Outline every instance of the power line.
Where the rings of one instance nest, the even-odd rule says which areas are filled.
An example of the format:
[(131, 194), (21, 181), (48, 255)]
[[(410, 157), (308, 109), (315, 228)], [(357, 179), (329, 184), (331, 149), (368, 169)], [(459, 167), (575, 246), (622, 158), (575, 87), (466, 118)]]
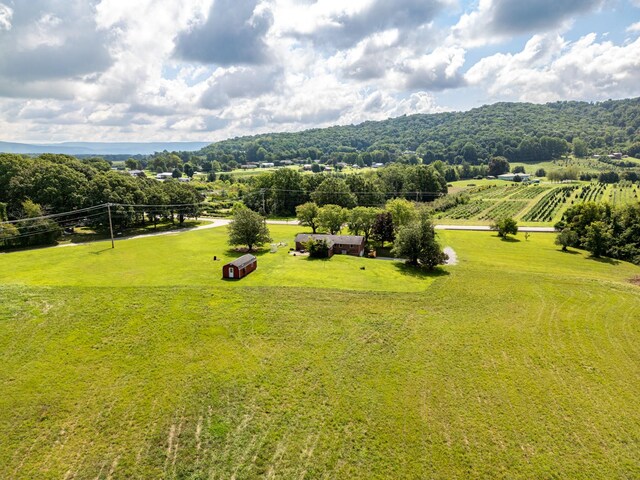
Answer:
[(54, 214), (47, 215), (36, 217), (30, 217), (16, 220), (12, 220), (0, 222), (0, 224), (7, 224), (20, 222), (27, 221), (33, 221), (47, 219), (55, 218), (63, 216), (95, 210), (101, 208), (106, 208), (107, 204), (104, 204), (96, 206), (65, 212)]

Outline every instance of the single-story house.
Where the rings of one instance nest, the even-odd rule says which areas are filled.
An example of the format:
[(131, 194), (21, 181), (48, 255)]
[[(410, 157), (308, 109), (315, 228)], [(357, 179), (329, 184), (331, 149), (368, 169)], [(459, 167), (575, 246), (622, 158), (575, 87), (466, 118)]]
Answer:
[(239, 168), (243, 169), (253, 169), (258, 168), (258, 165), (252, 164), (247, 164), (239, 166), (241, 167)]
[(382, 163), (373, 163), (372, 166), (372, 168), (380, 168), (384, 167), (384, 164)]
[(130, 176), (135, 177), (144, 177), (146, 176), (144, 171), (135, 169), (136, 170), (129, 170), (128, 172)]
[(165, 180), (173, 178), (173, 173), (171, 172), (161, 172), (163, 173), (159, 173), (156, 175), (156, 179), (161, 180)]
[(518, 176), (522, 182), (529, 180), (531, 176), (530, 174), (522, 173), (506, 173), (504, 174), (498, 175), (498, 179), (508, 181), (514, 181), (515, 177)]
[(257, 268), (257, 259), (254, 255), (246, 254), (228, 263), (223, 266), (223, 278), (232, 279), (240, 279), (252, 272)]
[(314, 241), (325, 240), (329, 248), (329, 258), (334, 254), (342, 254), (356, 256), (364, 256), (365, 240), (363, 236), (343, 235), (313, 234), (298, 234), (295, 238), (296, 250), (305, 250), (305, 245), (311, 237)]
[(272, 162), (263, 162), (261, 163), (260, 164), (260, 168), (271, 168), (275, 166), (276, 165)]

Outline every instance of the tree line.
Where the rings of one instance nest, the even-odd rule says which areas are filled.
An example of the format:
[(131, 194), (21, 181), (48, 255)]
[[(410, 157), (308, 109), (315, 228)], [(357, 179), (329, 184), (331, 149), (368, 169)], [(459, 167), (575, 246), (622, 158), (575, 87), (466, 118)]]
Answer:
[(557, 102), (540, 105), (525, 103), (499, 103), (461, 112), (412, 115), (376, 122), (309, 130), (303, 132), (268, 134), (236, 138), (215, 143), (198, 152), (210, 163), (215, 162), (222, 166), (232, 161), (236, 165), (248, 162), (275, 162), (286, 160), (304, 159), (308, 161), (319, 160), (327, 164), (345, 163), (363, 166), (378, 163), (396, 162), (409, 164), (430, 163), (439, 160), (449, 164), (485, 164), (493, 157), (502, 156), (511, 161), (538, 162), (554, 159), (571, 152), (578, 157), (584, 157), (592, 153), (609, 153), (619, 151), (633, 156), (640, 154), (640, 98), (592, 103), (584, 102)]
[(294, 169), (280, 169), (241, 180), (245, 187), (240, 193), (243, 203), (250, 208), (263, 214), (290, 216), (294, 214), (298, 205), (312, 201), (320, 206), (331, 204), (347, 208), (359, 206), (382, 206), (389, 199), (398, 197), (421, 202), (431, 201), (447, 193), (447, 169), (443, 164), (426, 166), (392, 165), (382, 169), (362, 173), (342, 174), (338, 173), (305, 175)]
[(565, 250), (569, 247), (581, 248), (591, 252), (593, 256), (597, 258), (602, 256), (631, 262), (640, 265), (640, 204), (636, 203), (617, 208), (605, 203), (586, 202), (570, 207), (563, 215), (563, 219), (554, 227), (560, 232), (557, 238), (557, 242)]
[[(176, 181), (159, 182), (154, 179), (134, 177), (122, 172), (112, 171), (109, 162), (94, 159), (82, 160), (69, 156), (47, 154), (34, 158), (10, 154), (0, 154), (0, 197), (2, 221), (26, 220), (22, 222), (15, 222), (12, 228), (4, 224), (2, 233), (5, 245), (10, 241), (6, 238), (16, 238), (16, 245), (50, 243), (57, 234), (50, 221), (44, 221), (38, 228), (49, 235), (41, 237), (35, 234), (36, 221), (27, 219), (65, 212), (71, 212), (109, 203), (116, 204), (112, 210), (112, 221), (115, 229), (122, 229), (148, 222), (156, 224), (163, 218), (183, 222), (186, 216), (197, 214), (197, 205), (203, 198), (192, 186)], [(79, 222), (97, 229), (106, 229), (108, 225), (107, 210), (103, 209), (99, 214), (83, 215), (81, 211), (75, 217)], [(17, 238), (13, 229), (17, 229)]]

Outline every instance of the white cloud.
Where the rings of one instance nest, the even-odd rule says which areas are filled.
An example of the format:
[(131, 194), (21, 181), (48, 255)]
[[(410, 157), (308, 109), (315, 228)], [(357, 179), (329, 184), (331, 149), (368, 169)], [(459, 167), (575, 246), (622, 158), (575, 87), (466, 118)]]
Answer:
[(469, 84), (485, 88), (489, 95), (495, 99), (512, 99), (526, 101), (543, 102), (561, 99), (592, 100), (633, 96), (638, 94), (637, 79), (640, 74), (640, 39), (622, 46), (616, 45), (609, 41), (596, 42), (596, 34), (589, 34), (572, 43), (568, 43), (556, 35), (549, 37), (534, 36), (520, 53), (514, 54), (498, 54), (482, 59), (469, 69), (465, 76)]
[(0, 30), (11, 30), (13, 24), (11, 23), (13, 15), (13, 10), (8, 6), (4, 4), (0, 3)]
[(476, 47), (489, 44), (499, 43), (514, 36), (529, 33), (540, 33), (556, 30), (562, 31), (567, 29), (579, 15), (587, 13), (598, 8), (603, 4), (604, 0), (479, 0), (477, 9), (462, 15), (457, 24), (452, 27), (448, 42), (459, 43), (469, 47)]
[(626, 31), (629, 32), (640, 32), (640, 22), (636, 22), (627, 27)]
[[(379, 0), (184, 0), (31, 0), (27, 2), (0, 0), (0, 61), (0, 126), (4, 139), (40, 141), (87, 140), (214, 140), (240, 135), (379, 120), (399, 115), (443, 111), (440, 98), (460, 98), (456, 108), (463, 108), (471, 91), (475, 105), (478, 92), (486, 94), (485, 101), (514, 99), (540, 101), (575, 98), (591, 99), (640, 95), (637, 83), (639, 48), (633, 38), (620, 45), (592, 35), (571, 43), (557, 33), (581, 13), (595, 11), (602, 0), (530, 0), (526, 3), (509, 0), (480, 0), (453, 25), (442, 25), (455, 14), (455, 0), (402, 0), (396, 3)], [(527, 30), (534, 34), (518, 52), (496, 45), (489, 56), (479, 59), (474, 47), (491, 41), (518, 38)], [(247, 44), (229, 43), (239, 35), (247, 35)], [(444, 96), (439, 92), (455, 89), (457, 94)], [(638, 31), (635, 23), (628, 31)]]

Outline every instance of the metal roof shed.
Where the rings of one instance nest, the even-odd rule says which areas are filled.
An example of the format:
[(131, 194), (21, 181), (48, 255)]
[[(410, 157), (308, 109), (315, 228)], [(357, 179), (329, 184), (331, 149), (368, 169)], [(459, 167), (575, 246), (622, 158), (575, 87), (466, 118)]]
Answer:
[(257, 268), (257, 259), (254, 255), (246, 254), (228, 263), (223, 266), (223, 278), (232, 279), (240, 279), (252, 272)]

